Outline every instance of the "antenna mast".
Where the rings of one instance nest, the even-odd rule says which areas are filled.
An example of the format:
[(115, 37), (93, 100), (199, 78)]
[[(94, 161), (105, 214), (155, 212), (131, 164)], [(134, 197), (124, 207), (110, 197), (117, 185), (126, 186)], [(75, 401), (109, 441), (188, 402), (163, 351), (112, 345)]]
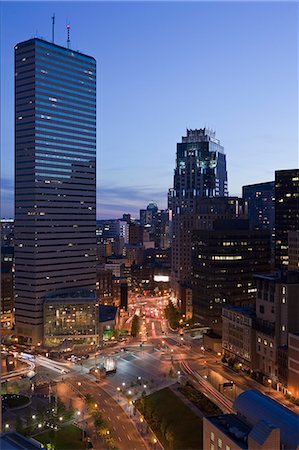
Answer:
[(67, 48), (70, 48), (70, 24), (67, 24)]
[(52, 20), (52, 43), (54, 43), (54, 36), (55, 20), (55, 13), (53, 13)]

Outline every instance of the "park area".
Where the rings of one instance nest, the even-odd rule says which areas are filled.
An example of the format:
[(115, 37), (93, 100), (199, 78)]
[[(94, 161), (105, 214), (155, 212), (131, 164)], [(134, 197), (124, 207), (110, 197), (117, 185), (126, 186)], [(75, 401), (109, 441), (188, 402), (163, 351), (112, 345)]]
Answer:
[(86, 442), (82, 440), (82, 430), (77, 427), (73, 425), (67, 425), (56, 431), (52, 430), (43, 432), (37, 435), (33, 436), (34, 439), (40, 442), (47, 448), (47, 444), (52, 443), (54, 450), (77, 450), (86, 449)]
[(150, 395), (142, 397), (137, 403), (137, 407), (144, 416), (148, 424), (156, 434), (165, 450), (194, 449), (198, 450), (202, 449), (202, 421), (194, 412), (189, 409), (187, 405), (176, 396), (168, 387)]

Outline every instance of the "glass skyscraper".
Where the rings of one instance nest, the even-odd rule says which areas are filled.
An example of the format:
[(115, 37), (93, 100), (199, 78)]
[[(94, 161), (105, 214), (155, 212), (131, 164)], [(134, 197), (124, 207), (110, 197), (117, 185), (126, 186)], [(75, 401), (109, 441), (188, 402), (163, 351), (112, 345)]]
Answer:
[(28, 343), (35, 344), (44, 340), (43, 304), (54, 293), (87, 292), (94, 295), (96, 278), (96, 195), (96, 62), (93, 57), (35, 38), (15, 45), (15, 204), (16, 322), (16, 328), (19, 338)]
[(212, 130), (204, 128), (195, 130), (187, 129), (187, 135), (182, 137), (182, 142), (177, 144), (176, 163), (174, 174), (174, 184), (169, 193), (168, 206), (171, 212), (172, 222), (172, 288), (177, 298), (180, 296), (180, 285), (184, 284), (188, 285), (191, 278), (191, 243), (192, 231), (197, 228), (198, 216), (202, 200), (217, 197), (228, 197), (226, 159), (223, 147)]

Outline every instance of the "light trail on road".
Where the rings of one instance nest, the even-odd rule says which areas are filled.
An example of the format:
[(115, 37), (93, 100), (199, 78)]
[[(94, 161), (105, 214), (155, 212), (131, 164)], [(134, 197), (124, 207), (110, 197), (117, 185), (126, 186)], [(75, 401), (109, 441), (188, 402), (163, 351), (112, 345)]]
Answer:
[(201, 391), (205, 394), (223, 410), (223, 412), (229, 413), (233, 412), (233, 407), (232, 402), (225, 397), (220, 393), (196, 371), (193, 370), (183, 359), (180, 364), (182, 370), (186, 373), (202, 387)]

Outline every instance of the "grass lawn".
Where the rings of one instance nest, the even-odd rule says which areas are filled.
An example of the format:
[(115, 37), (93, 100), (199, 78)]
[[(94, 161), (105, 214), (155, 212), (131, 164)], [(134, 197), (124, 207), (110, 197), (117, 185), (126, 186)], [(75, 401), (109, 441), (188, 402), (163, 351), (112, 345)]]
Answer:
[(47, 431), (33, 437), (35, 439), (45, 445), (48, 443), (51, 443), (55, 445), (55, 450), (77, 450), (86, 449), (86, 443), (82, 441), (82, 431), (77, 427), (73, 425), (66, 425), (59, 430), (55, 432), (51, 431)]
[(144, 406), (141, 401), (139, 408), (144, 415), (150, 426), (154, 430), (165, 449), (191, 449), (202, 450), (202, 420), (192, 412), (169, 388), (165, 388), (144, 398)]

